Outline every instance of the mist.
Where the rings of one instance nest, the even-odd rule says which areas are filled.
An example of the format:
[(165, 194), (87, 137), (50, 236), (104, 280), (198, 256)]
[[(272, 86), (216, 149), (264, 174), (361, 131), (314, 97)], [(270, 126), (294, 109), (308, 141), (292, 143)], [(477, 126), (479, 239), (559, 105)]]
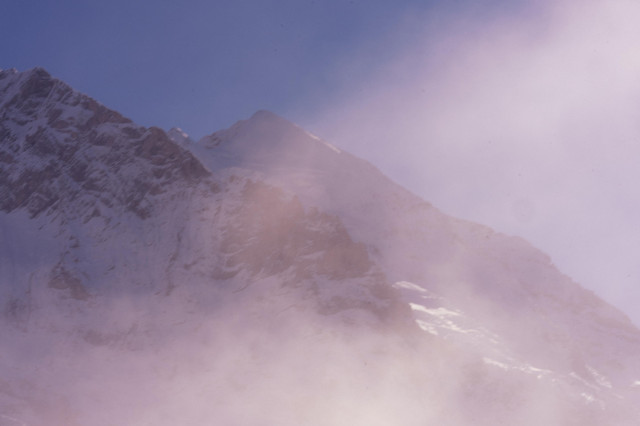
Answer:
[[(2, 331), (6, 344), (0, 361), (5, 381), (0, 383), (2, 421), (10, 425), (194, 425), (213, 424), (346, 425), (430, 424), (469, 425), (603, 424), (629, 415), (617, 402), (595, 391), (593, 406), (574, 393), (564, 376), (517, 369), (490, 359), (473, 340), (451, 340), (421, 330), (408, 303), (400, 298), (363, 243), (353, 239), (339, 218), (303, 204), (289, 192), (249, 178), (236, 168), (217, 174), (214, 186), (210, 181), (179, 195), (161, 196), (152, 202), (164, 208), (151, 218), (141, 219), (132, 214), (121, 216), (116, 231), (100, 222), (81, 226), (81, 216), (70, 227), (82, 243), (83, 256), (69, 273), (94, 277), (83, 282), (89, 298), (78, 298), (72, 286), (50, 285), (55, 264), (47, 264), (44, 254), (24, 258), (25, 266), (3, 265), (16, 288), (29, 288), (10, 296), (25, 303), (26, 309), (15, 311), (4, 305)], [(415, 264), (446, 270), (447, 279), (487, 279), (486, 272), (470, 265), (464, 253), (445, 253), (443, 257), (425, 257)], [(24, 253), (67, 240), (44, 218), (37, 237), (22, 242)], [(388, 227), (413, 226), (381, 210), (389, 223), (379, 222), (384, 236)], [(479, 298), (468, 288), (467, 300), (476, 299), (477, 313), (488, 311), (480, 306), (491, 301)], [(20, 233), (19, 227), (7, 226), (4, 237)], [(401, 252), (407, 248), (392, 244), (391, 250)], [(479, 328), (476, 318), (470, 316), (471, 327)], [(527, 322), (523, 309), (517, 324)], [(504, 322), (497, 314), (494, 323)]]
[[(410, 10), (396, 30), (371, 41), (384, 43), (380, 66), (299, 123), (320, 135), (316, 136), (265, 110), (195, 144), (186, 139), (173, 144), (161, 129), (143, 129), (53, 79), (42, 69), (24, 75), (8, 70), (4, 82), (15, 81), (2, 123), (1, 188), (5, 208), (0, 214), (0, 372), (0, 424), (15, 425), (329, 425), (624, 425), (637, 421), (640, 336), (625, 316), (573, 282), (578, 281), (631, 312), (635, 241), (631, 213), (636, 204), (629, 183), (634, 179), (635, 97), (639, 63), (634, 55), (639, 6), (622, 0), (605, 4), (564, 2), (482, 10), (478, 7), (432, 15)], [(439, 209), (530, 240), (551, 258), (524, 241), (442, 213)], [(388, 180), (373, 164), (426, 200)], [(343, 62), (336, 65), (336, 74), (355, 69)], [(332, 144), (368, 159), (371, 165)]]
[[(328, 141), (371, 161), (384, 173), (449, 214), (491, 226), (500, 232), (522, 236), (549, 254), (562, 271), (623, 310), (638, 323), (636, 308), (640, 295), (637, 284), (640, 272), (635, 257), (640, 245), (634, 214), (639, 202), (634, 186), (639, 173), (634, 163), (637, 156), (640, 56), (636, 49), (640, 36), (637, 26), (640, 6), (632, 1), (618, 0), (611, 2), (542, 2), (535, 5), (524, 3), (508, 9), (471, 7), (454, 12), (411, 14), (398, 25), (398, 30), (377, 40), (389, 54), (351, 90), (346, 89), (337, 99), (299, 121)], [(354, 51), (352, 63), (372, 61)]]
[[(215, 309), (198, 308), (185, 299), (202, 296), (203, 289), (182, 289), (169, 298), (149, 297), (137, 301), (129, 296), (121, 300), (100, 299), (101, 306), (74, 317), (66, 328), (58, 317), (32, 318), (29, 337), (3, 327), (3, 336), (13, 343), (3, 354), (3, 370), (12, 372), (0, 388), (6, 399), (2, 407), (5, 424), (38, 425), (187, 425), (223, 424), (228, 425), (371, 425), (408, 424), (491, 425), (504, 422), (521, 425), (556, 424), (603, 424), (604, 414), (597, 406), (588, 406), (566, 394), (564, 389), (551, 386), (548, 381), (488, 364), (479, 356), (422, 332), (343, 323), (339, 318), (319, 315), (308, 308), (309, 301), (282, 293), (281, 284), (264, 281), (252, 281), (253, 294), (236, 296), (218, 292), (220, 305)], [(43, 319), (56, 326), (38, 331)], [(12, 396), (17, 402), (7, 405), (6, 395)], [(616, 414), (608, 411), (609, 420), (615, 422)]]

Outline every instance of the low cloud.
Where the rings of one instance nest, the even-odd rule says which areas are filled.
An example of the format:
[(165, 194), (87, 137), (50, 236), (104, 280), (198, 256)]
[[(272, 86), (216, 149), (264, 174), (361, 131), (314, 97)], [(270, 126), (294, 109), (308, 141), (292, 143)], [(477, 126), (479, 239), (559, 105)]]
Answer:
[(458, 14), (429, 14), (408, 19), (402, 25), (413, 25), (415, 35), (410, 43), (389, 37), (387, 49), (397, 53), (352, 93), (348, 92), (307, 124), (312, 130), (339, 146), (367, 158), (392, 177), (448, 213), (487, 224), (500, 231), (523, 236), (548, 253), (562, 270), (631, 314), (640, 296), (635, 284), (640, 277), (635, 255), (640, 247), (633, 214), (639, 203), (634, 187), (640, 173), (634, 163), (639, 153), (640, 57), (638, 52), (640, 4), (627, 0), (607, 2), (550, 2), (536, 6), (524, 4), (505, 12), (471, 10)]

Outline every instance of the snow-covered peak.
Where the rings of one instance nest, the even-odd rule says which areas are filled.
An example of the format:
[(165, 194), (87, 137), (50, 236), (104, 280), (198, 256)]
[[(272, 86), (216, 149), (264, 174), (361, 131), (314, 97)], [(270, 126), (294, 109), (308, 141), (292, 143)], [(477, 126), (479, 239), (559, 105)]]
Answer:
[(279, 121), (283, 122), (287, 125), (291, 124), (289, 121), (275, 113), (268, 110), (260, 109), (255, 112), (250, 118), (249, 120), (254, 120)]
[(53, 78), (44, 68), (38, 67), (22, 72), (18, 71), (14, 68), (7, 70), (0, 71), (0, 102), (4, 101), (7, 102), (12, 100), (14, 96), (19, 95), (23, 98), (46, 98), (54, 84), (57, 84), (71, 90), (69, 86), (59, 80)]
[(53, 83), (52, 78), (48, 72), (42, 68), (36, 68), (23, 72), (19, 72), (14, 68), (0, 71), (0, 107), (4, 106), (9, 103), (17, 101), (16, 97), (19, 96), (23, 98), (30, 97), (38, 98), (48, 93), (47, 90)]
[(14, 75), (18, 73), (18, 70), (15, 68), (4, 69), (0, 68), (0, 80), (6, 78), (11, 75)]
[[(208, 137), (192, 149), (205, 165), (215, 170), (231, 166), (262, 174), (262, 179), (297, 196), (304, 204), (339, 216), (354, 239), (367, 245), (375, 260), (381, 264), (387, 277), (394, 281), (410, 281), (452, 301), (456, 308), (506, 338), (516, 354), (546, 368), (556, 368), (572, 356), (573, 351), (580, 352), (586, 361), (598, 368), (605, 368), (606, 358), (595, 342), (605, 342), (612, 346), (629, 345), (623, 352), (630, 354), (640, 347), (640, 334), (620, 312), (598, 300), (555, 268), (548, 257), (521, 239), (499, 234), (484, 226), (449, 217), (387, 178), (370, 164), (345, 152), (339, 153), (299, 127), (272, 113), (261, 111), (249, 119)], [(570, 347), (537, 352), (531, 348), (570, 338), (566, 336), (574, 336)], [(530, 330), (525, 337), (522, 332), (523, 328)]]
[[(22, 376), (40, 385), (49, 394), (60, 388), (72, 409), (80, 412), (79, 424), (162, 424), (169, 419), (191, 424), (207, 424), (211, 418), (242, 422), (246, 404), (302, 413), (284, 424), (299, 424), (318, 417), (324, 425), (342, 423), (345, 396), (366, 414), (358, 424), (371, 424), (371, 406), (400, 398), (379, 411), (390, 414), (378, 424), (398, 423), (397, 413), (416, 411), (406, 424), (496, 424), (567, 424), (538, 417), (538, 401), (551, 401), (574, 424), (624, 424), (613, 419), (586, 422), (595, 412), (608, 416), (625, 406), (635, 414), (622, 416), (635, 420), (640, 376), (640, 333), (626, 318), (560, 273), (548, 258), (527, 243), (448, 216), (385, 177), (374, 166), (332, 146), (276, 114), (264, 110), (194, 144), (182, 130), (141, 127), (49, 75), (45, 70), (0, 71), (0, 328), (5, 349), (35, 338), (26, 351), (0, 357), (0, 420), (14, 421), (14, 395), (33, 398), (33, 387), (12, 384), (22, 382)], [(333, 371), (324, 356), (300, 356), (300, 348), (334, 350), (321, 339), (343, 329), (348, 347), (354, 349), (353, 363)], [(308, 401), (322, 401), (337, 394), (337, 403), (308, 412)], [(193, 386), (195, 377), (201, 377), (202, 388), (176, 401), (175, 394)], [(212, 400), (221, 402), (195, 422), (184, 414), (209, 408)], [(125, 411), (149, 400), (154, 404), (139, 417)], [(320, 371), (317, 393), (308, 393), (311, 371)], [(459, 406), (468, 410), (463, 421), (449, 421)], [(449, 393), (454, 403), (433, 404), (434, 398)], [(239, 412), (220, 417), (220, 411), (236, 403)], [(166, 399), (157, 399), (149, 390), (168, 389)], [(323, 412), (339, 412), (335, 421), (324, 421)], [(71, 356), (52, 350), (69, 343)], [(263, 409), (256, 420), (242, 424), (265, 423)], [(357, 392), (350, 384), (366, 378)], [(159, 401), (175, 403), (167, 412)], [(353, 337), (363, 338), (362, 345), (353, 346)], [(291, 394), (303, 396), (291, 406)], [(299, 327), (296, 335), (282, 325)], [(268, 416), (266, 424), (284, 423)], [(432, 407), (443, 409), (431, 417)]]
[(305, 143), (302, 141), (307, 141), (312, 140), (323, 145), (336, 153), (341, 153), (341, 150), (302, 128), (296, 124), (268, 110), (258, 110), (250, 119), (246, 121), (245, 125), (252, 126), (257, 126), (262, 129), (266, 128), (271, 129), (273, 136), (277, 135), (282, 138), (286, 138), (297, 137), (298, 143)]
[(182, 146), (186, 146), (194, 142), (193, 141), (188, 134), (181, 129), (182, 128), (174, 127), (167, 132), (167, 136), (174, 142)]
[(131, 120), (108, 108), (86, 95), (76, 91), (64, 82), (53, 77), (44, 69), (39, 67), (23, 72), (18, 72), (14, 70), (0, 72), (0, 108), (4, 109), (4, 123), (12, 122), (19, 126), (33, 128), (46, 126), (62, 132), (71, 127), (75, 127), (84, 130), (90, 127), (106, 123), (123, 124), (132, 124)]
[[(78, 214), (94, 214), (95, 202), (111, 206), (120, 205), (142, 217), (148, 214), (150, 195), (162, 193), (170, 183), (181, 181), (186, 183), (209, 174), (191, 154), (169, 139), (162, 129), (138, 126), (117, 112), (104, 106), (88, 96), (76, 91), (40, 67), (24, 72), (1, 72), (0, 77), (0, 133), (2, 137), (0, 148), (0, 210), (7, 211), (24, 208), (33, 216), (49, 210), (64, 206)], [(79, 200), (83, 208), (74, 208), (68, 203), (73, 200)]]
[(18, 76), (28, 78), (33, 75), (38, 75), (52, 77), (44, 68), (40, 67), (36, 67), (31, 69), (21, 72), (15, 68), (1, 69), (0, 67), (0, 81), (8, 77), (14, 76)]
[(207, 150), (211, 151), (208, 155), (217, 159), (216, 164), (209, 164), (215, 168), (225, 167), (245, 163), (252, 163), (259, 167), (276, 167), (280, 165), (295, 164), (299, 167), (307, 167), (316, 168), (318, 164), (335, 161), (335, 157), (341, 155), (339, 150), (306, 131), (295, 124), (269, 111), (261, 110), (248, 119), (240, 121), (229, 128), (204, 137), (198, 142), (197, 150)]

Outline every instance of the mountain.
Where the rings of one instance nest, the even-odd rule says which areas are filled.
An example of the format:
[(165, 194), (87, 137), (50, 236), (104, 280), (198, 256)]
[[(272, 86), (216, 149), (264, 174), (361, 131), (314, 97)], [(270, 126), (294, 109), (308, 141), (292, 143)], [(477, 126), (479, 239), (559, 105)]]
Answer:
[(411, 425), (437, 424), (460, 425), (635, 425), (640, 417), (640, 332), (623, 314), (558, 271), (547, 256), (519, 238), (502, 235), (480, 225), (453, 218), (388, 179), (373, 166), (266, 110), (195, 142), (181, 129), (143, 128), (37, 68), (26, 72), (0, 71), (0, 331), (4, 339), (0, 367), (0, 425), (224, 424)]

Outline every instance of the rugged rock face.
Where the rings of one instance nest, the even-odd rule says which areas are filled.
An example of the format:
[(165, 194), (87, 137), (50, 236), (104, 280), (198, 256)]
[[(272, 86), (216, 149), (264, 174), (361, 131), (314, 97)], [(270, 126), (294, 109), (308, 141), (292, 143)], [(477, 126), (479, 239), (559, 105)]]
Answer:
[[(190, 267), (199, 264), (209, 271), (204, 279), (208, 281), (230, 280), (241, 272), (245, 282), (286, 273), (292, 275), (285, 282), (299, 287), (307, 281), (308, 291), (320, 293), (314, 280), (317, 275), (333, 281), (365, 279), (377, 296), (358, 295), (357, 301), (335, 294), (331, 300), (319, 302), (325, 310), (340, 311), (339, 305), (367, 305), (385, 293), (381, 288), (390, 288), (383, 274), (372, 263), (364, 246), (353, 241), (338, 218), (314, 210), (306, 211), (297, 199), (287, 200), (282, 191), (261, 182), (234, 175), (227, 182), (219, 181), (190, 153), (157, 128), (145, 129), (53, 78), (42, 68), (27, 72), (1, 71), (2, 149), (12, 159), (0, 168), (2, 202), (0, 208), (7, 213), (25, 211), (32, 220), (43, 216), (52, 217), (41, 222), (55, 235), (42, 235), (60, 248), (49, 253), (53, 260), (46, 278), (47, 287), (73, 300), (83, 301), (116, 287), (123, 293), (128, 289), (120, 281), (134, 280), (141, 286), (155, 290), (165, 288), (170, 293), (177, 284), (167, 278), (174, 274), (179, 249), (197, 259), (185, 263)], [(146, 241), (151, 228), (163, 229), (152, 244)], [(15, 282), (33, 282), (33, 273), (24, 271)], [(135, 267), (138, 262), (153, 264), (160, 273)], [(393, 295), (388, 289), (380, 306), (392, 305)], [(192, 234), (189, 243), (180, 241), (187, 226)], [(12, 305), (28, 303), (29, 297), (12, 298)], [(127, 261), (123, 266), (121, 257), (112, 256), (114, 252), (127, 253)], [(193, 219), (200, 213), (205, 230)], [(197, 213), (188, 210), (195, 205), (200, 206)], [(210, 253), (210, 258), (203, 258), (202, 250)], [(27, 247), (26, 251), (38, 251), (36, 247)]]
[(0, 71), (0, 325), (5, 351), (0, 357), (0, 424), (52, 425), (171, 424), (408, 424), (619, 425), (638, 422), (640, 333), (622, 314), (556, 271), (549, 258), (520, 240), (497, 234), (488, 228), (450, 218), (387, 179), (371, 165), (336, 148), (266, 110), (195, 143), (183, 131), (141, 127), (38, 69), (26, 72)]
[[(7, 212), (23, 207), (34, 217), (47, 211), (66, 208), (88, 218), (118, 203), (143, 218), (150, 215), (151, 203), (147, 199), (163, 192), (166, 184), (181, 181), (188, 185), (209, 174), (194, 157), (172, 142), (162, 130), (155, 128), (146, 129), (136, 125), (116, 112), (108, 109), (90, 98), (72, 90), (69, 86), (53, 78), (43, 69), (38, 68), (25, 73), (0, 71), (0, 106), (2, 113), (0, 124), (0, 209)], [(75, 205), (78, 198), (83, 198), (83, 205)], [(94, 199), (88, 202), (88, 194)]]

